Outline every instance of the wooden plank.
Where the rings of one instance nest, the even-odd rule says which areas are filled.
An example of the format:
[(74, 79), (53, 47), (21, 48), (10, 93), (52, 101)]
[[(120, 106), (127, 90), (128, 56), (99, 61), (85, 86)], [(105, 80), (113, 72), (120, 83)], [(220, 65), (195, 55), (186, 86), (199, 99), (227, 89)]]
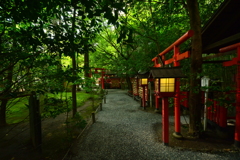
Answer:
[(162, 66), (163, 66), (163, 61), (161, 56), (157, 56), (157, 60), (159, 65)]

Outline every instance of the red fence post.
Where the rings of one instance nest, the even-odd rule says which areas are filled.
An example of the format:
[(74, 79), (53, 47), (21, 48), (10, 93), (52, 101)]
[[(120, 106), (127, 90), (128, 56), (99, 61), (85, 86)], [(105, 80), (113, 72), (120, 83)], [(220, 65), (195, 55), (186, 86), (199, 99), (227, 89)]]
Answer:
[(159, 111), (159, 99), (158, 95), (155, 95), (155, 110), (156, 112)]
[(236, 116), (235, 131), (235, 146), (240, 147), (240, 63), (239, 65), (240, 57), (240, 45), (237, 49), (238, 53), (238, 58), (237, 73), (237, 86), (236, 101)]
[(210, 119), (210, 109), (212, 108), (208, 107), (207, 110), (207, 119), (211, 120)]
[[(175, 91), (176, 92), (174, 100), (174, 111), (175, 111), (174, 113), (175, 117), (174, 115), (175, 121), (174, 119), (175, 123), (175, 134), (180, 136), (182, 137), (181, 133), (181, 129), (180, 112), (180, 78), (176, 78)], [(173, 57), (174, 61), (174, 65), (175, 67), (180, 66), (180, 64), (178, 60), (177, 59), (177, 58), (180, 53), (179, 48), (178, 46), (174, 46), (174, 55)]]
[(169, 105), (168, 98), (166, 97), (162, 97), (162, 137), (164, 145), (168, 145), (169, 141), (169, 110), (168, 112), (169, 108), (168, 109)]
[(216, 124), (217, 122), (217, 103), (218, 102), (214, 101), (213, 112), (213, 120)]
[(223, 128), (227, 127), (227, 109), (224, 107), (220, 107), (220, 112), (219, 110), (220, 114), (219, 121), (219, 126), (221, 127), (225, 127)]
[(219, 103), (216, 103), (216, 110), (215, 108), (216, 112), (216, 121), (219, 126), (220, 122), (220, 117), (221, 119), (220, 114), (220, 110), (221, 106), (220, 108)]
[(145, 97), (146, 99), (145, 94), (145, 85), (143, 85), (142, 88), (143, 89), (142, 96), (142, 106), (144, 110), (146, 106), (146, 104), (145, 100), (146, 101)]

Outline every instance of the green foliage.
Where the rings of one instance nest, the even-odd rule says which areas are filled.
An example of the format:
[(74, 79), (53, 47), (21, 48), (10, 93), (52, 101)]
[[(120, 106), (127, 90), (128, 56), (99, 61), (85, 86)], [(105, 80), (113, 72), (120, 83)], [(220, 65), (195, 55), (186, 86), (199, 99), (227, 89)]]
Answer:
[(75, 72), (81, 72), (83, 69), (74, 66), (63, 69), (60, 58), (64, 55), (72, 58), (79, 54), (83, 54), (95, 50), (93, 45), (92, 40), (100, 30), (103, 23), (100, 23), (104, 17), (110, 24), (118, 25), (117, 21), (119, 12), (125, 12), (125, 4), (132, 1), (125, 2), (116, 0), (112, 1), (107, 0), (99, 1), (95, 0), (91, 1), (59, 1), (49, 0), (36, 1), (16, 0), (17, 1), (2, 0), (0, 6), (0, 53), (1, 57), (0, 62), (1, 66), (0, 73), (0, 84), (1, 88), (0, 97), (9, 97), (9, 93), (24, 92), (30, 92), (33, 90), (40, 90), (43, 92), (50, 92), (55, 93), (64, 91), (63, 83), (66, 81), (71, 82), (74, 84), (79, 83), (80, 76)]
[(224, 0), (201, 0), (203, 1), (199, 1), (200, 10), (200, 14), (202, 22), (202, 26), (207, 22), (216, 10), (221, 4)]
[(85, 77), (84, 85), (83, 89), (88, 93), (97, 93), (93, 90), (98, 89), (96, 83), (96, 79), (94, 78)]
[[(60, 114), (65, 112), (69, 112), (70, 110), (70, 109), (67, 104), (69, 103), (67, 102), (65, 102), (61, 99), (53, 98), (53, 97), (51, 98), (45, 98), (44, 100), (44, 104), (43, 108), (42, 115), (43, 118), (47, 118), (50, 117), (55, 118)], [(64, 100), (67, 101), (68, 101), (68, 99)]]
[(81, 116), (79, 112), (77, 112), (74, 116), (73, 118), (68, 119), (65, 123), (68, 125), (70, 125), (75, 128), (82, 129), (86, 126), (87, 123), (86, 120), (84, 120), (82, 116)]
[[(106, 68), (117, 72), (118, 76), (133, 75), (140, 71), (148, 70), (153, 64), (150, 60), (166, 48), (190, 28), (185, 1), (165, 0), (160, 1), (104, 0), (99, 1), (95, 0), (69, 1), (39, 0), (35, 1), (17, 0), (15, 1), (3, 0), (0, 6), (0, 80), (0, 97), (14, 97), (11, 95), (18, 95), (23, 92), (28, 93), (34, 90), (43, 93), (60, 93), (66, 91), (66, 87), (64, 83), (74, 84), (79, 85), (84, 85), (86, 91), (91, 92), (95, 80), (83, 80), (82, 73), (87, 68), (82, 68), (80, 54), (91, 53), (91, 67)], [(204, 0), (199, 2), (202, 21), (203, 25), (217, 8), (223, 0)], [(198, 77), (200, 78), (208, 72), (211, 79), (216, 79), (221, 76), (218, 73), (226, 72), (220, 67), (212, 65), (204, 66), (203, 73)], [(54, 110), (51, 116), (55, 116), (64, 110), (62, 107), (66, 103), (64, 99), (53, 109), (50, 107), (45, 109), (50, 111)], [(63, 57), (77, 58), (76, 65), (63, 65), (62, 61)], [(180, 62), (185, 73), (189, 73), (190, 65), (190, 61), (185, 60)], [(189, 49), (190, 41), (180, 46), (182, 51)], [(49, 102), (59, 99), (57, 97), (46, 101)], [(184, 90), (189, 89), (187, 81)], [(173, 55), (167, 55), (167, 59)], [(222, 78), (223, 82), (227, 78)]]
[(174, 99), (175, 98), (171, 97), (169, 99), (168, 97), (169, 106), (170, 108), (174, 107)]
[(28, 105), (28, 97), (23, 97), (25, 98), (21, 98), (11, 99), (8, 103), (6, 112), (7, 116), (7, 123), (10, 124), (17, 123), (28, 120), (29, 114), (29, 108), (27, 107)]
[[(71, 93), (64, 93), (52, 94), (48, 93), (46, 97), (41, 96), (40, 100), (41, 112), (43, 118), (47, 118), (49, 117), (54, 118), (58, 116), (59, 114), (70, 111), (71, 99)], [(19, 98), (11, 99), (8, 104), (6, 113), (7, 115), (7, 122), (8, 124), (17, 123), (28, 120), (29, 111), (28, 104), (28, 97), (23, 97), (25, 98)], [(77, 106), (79, 107), (83, 105), (88, 99), (94, 96), (94, 98), (98, 98), (98, 95), (94, 95), (83, 92), (77, 92), (77, 99), (78, 103)]]

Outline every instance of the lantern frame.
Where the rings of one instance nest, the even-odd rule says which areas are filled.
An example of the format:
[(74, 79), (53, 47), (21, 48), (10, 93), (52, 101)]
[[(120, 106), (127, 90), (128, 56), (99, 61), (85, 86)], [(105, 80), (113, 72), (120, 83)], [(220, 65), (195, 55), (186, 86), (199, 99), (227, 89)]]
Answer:
[(149, 72), (141, 72), (143, 73), (138, 73), (137, 77), (139, 80), (138, 79), (139, 85), (139, 89), (142, 88), (142, 92), (140, 95), (140, 89), (139, 92), (139, 97), (141, 97), (141, 108), (142, 106), (144, 110), (146, 106), (146, 102), (148, 101), (148, 93), (147, 91), (149, 79)]
[[(176, 92), (176, 78), (184, 78), (185, 76), (182, 72), (180, 68), (181, 67), (175, 67), (171, 68), (152, 68), (151, 71), (150, 76), (154, 78), (154, 85), (155, 91), (154, 91), (157, 96), (166, 97), (174, 97)], [(173, 83), (165, 83), (165, 86), (162, 82), (161, 84), (161, 80), (165, 80), (165, 81), (169, 82), (169, 80), (173, 81)], [(163, 91), (161, 90), (165, 88), (165, 90)]]
[(148, 85), (148, 78), (139, 78), (139, 84), (140, 86), (144, 86)]
[[(155, 78), (154, 80), (154, 84), (155, 94), (159, 95), (157, 96), (166, 97), (173, 97), (175, 94), (176, 88), (175, 90), (176, 86), (176, 80), (175, 78)], [(167, 80), (168, 82), (166, 83), (162, 83), (161, 80)], [(169, 80), (170, 79), (174, 80), (173, 81), (173, 83), (169, 83)], [(164, 91), (162, 90), (165, 89)]]

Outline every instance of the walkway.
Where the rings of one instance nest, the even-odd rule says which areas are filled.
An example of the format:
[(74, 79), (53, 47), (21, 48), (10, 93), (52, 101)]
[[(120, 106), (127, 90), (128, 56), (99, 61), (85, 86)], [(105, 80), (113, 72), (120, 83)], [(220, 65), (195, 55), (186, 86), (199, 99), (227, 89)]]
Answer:
[(86, 136), (81, 139), (76, 148), (79, 154), (71, 160), (184, 160), (188, 159), (193, 160), (223, 160), (227, 159), (231, 160), (240, 159), (240, 153), (230, 153), (213, 154), (189, 151), (184, 151), (164, 146), (161, 142), (157, 141), (157, 136), (153, 126), (161, 122), (161, 115), (145, 112), (139, 109), (139, 104), (126, 94), (126, 91), (120, 90), (108, 90), (108, 96), (107, 94), (106, 104), (103, 104), (103, 111), (100, 111), (97, 115), (97, 122), (91, 126)]

